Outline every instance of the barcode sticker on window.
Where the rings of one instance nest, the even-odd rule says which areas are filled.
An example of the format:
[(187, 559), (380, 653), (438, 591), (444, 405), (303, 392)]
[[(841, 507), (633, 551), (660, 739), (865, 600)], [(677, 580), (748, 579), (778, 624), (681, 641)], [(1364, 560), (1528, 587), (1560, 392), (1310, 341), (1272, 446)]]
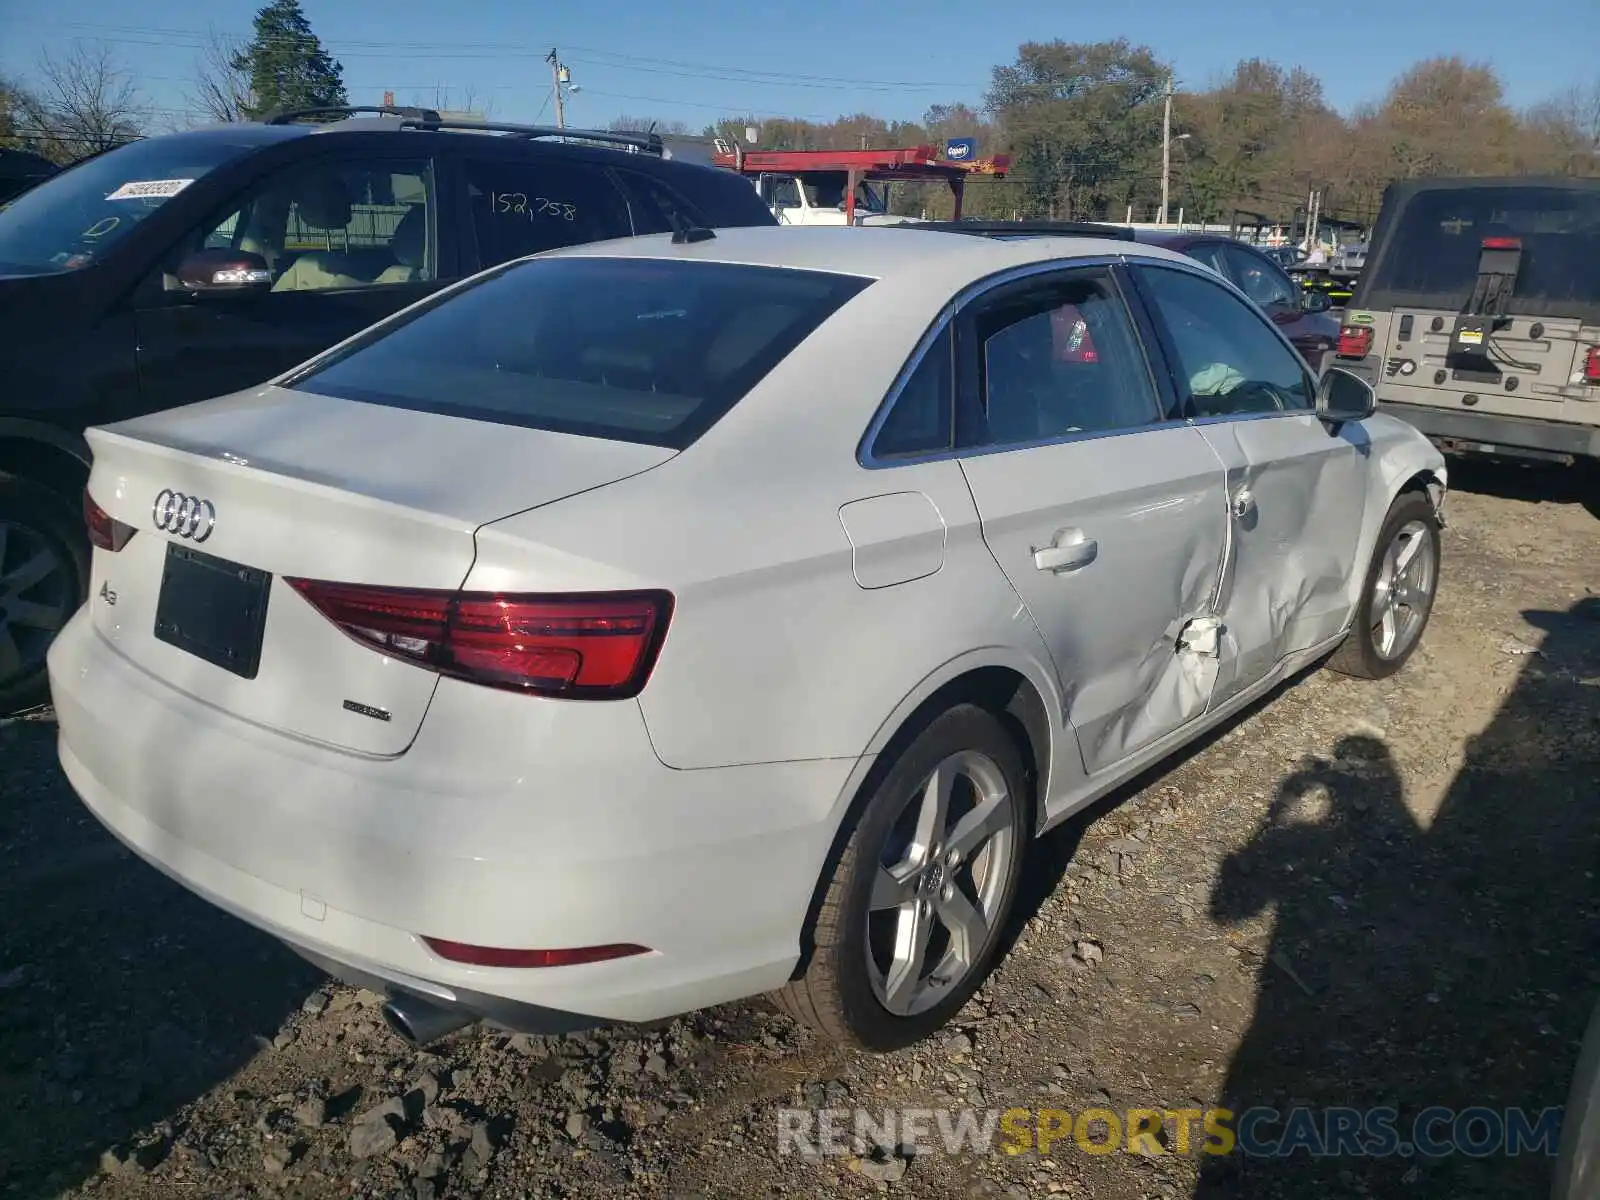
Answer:
[(127, 182), (106, 196), (106, 200), (141, 199), (155, 198), (163, 199), (175, 196), (194, 181), (193, 179), (168, 179), (160, 180)]

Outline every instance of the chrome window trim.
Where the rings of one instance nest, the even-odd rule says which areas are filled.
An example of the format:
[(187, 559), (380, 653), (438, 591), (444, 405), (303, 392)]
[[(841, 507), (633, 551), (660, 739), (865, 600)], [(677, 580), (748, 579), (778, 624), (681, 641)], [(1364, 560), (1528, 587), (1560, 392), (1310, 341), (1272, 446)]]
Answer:
[[(1308, 382), (1314, 388), (1316, 376), (1281, 330), (1230, 281), (1195, 260), (1172, 260), (1141, 255), (1116, 254), (1040, 261), (1009, 268), (966, 285), (943, 307), (918, 342), (876, 410), (857, 446), (857, 464), (867, 470), (880, 470), (1135, 435), (1182, 425), (1196, 427), (1234, 421), (1274, 419), (1315, 414), (1315, 405), (1304, 409), (1281, 409), (1274, 413), (1229, 414), (1197, 418), (1159, 418), (1149, 424), (1118, 429), (1088, 431), (1045, 439), (994, 446), (960, 448), (955, 446), (954, 411), (951, 415), (951, 447), (936, 451), (879, 457), (871, 448), (902, 392), (934, 343), (945, 333), (961, 310), (994, 290), (1033, 276), (1080, 268), (1153, 266), (1188, 273), (1226, 289), (1252, 310), (1300, 364)], [(952, 399), (956, 381), (952, 378)]]

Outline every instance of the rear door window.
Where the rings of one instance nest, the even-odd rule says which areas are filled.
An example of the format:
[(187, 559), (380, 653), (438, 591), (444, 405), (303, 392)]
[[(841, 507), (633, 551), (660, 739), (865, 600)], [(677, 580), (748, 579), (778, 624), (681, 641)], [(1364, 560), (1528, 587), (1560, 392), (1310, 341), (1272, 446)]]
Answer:
[(296, 389), (358, 401), (500, 423), (677, 448), (688, 445), (728, 411), (837, 309), (871, 282), (862, 277), (759, 266), (664, 259), (577, 256), (542, 259), (512, 265), (373, 330), (289, 383)]
[(469, 158), (462, 166), (466, 183), (468, 210), (477, 245), (480, 266), (487, 267), (545, 250), (634, 235), (628, 207), (621, 192), (604, 169), (591, 164), (551, 156), (532, 161)]

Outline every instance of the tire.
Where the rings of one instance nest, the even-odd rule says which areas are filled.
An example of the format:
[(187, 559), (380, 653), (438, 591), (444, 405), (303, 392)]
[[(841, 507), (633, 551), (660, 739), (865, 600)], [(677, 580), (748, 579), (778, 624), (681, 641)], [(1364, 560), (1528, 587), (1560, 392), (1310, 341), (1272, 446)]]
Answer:
[[(1351, 630), (1328, 664), (1333, 670), (1349, 676), (1368, 679), (1384, 679), (1402, 669), (1422, 640), (1437, 594), (1440, 558), (1439, 521), (1431, 503), (1422, 492), (1404, 492), (1395, 500), (1380, 529)], [(1393, 564), (1415, 539), (1421, 539), (1411, 557), (1405, 558), (1411, 605), (1402, 601), (1388, 614), (1398, 630), (1405, 630), (1390, 649), (1384, 650), (1386, 629), (1380, 598), (1394, 594), (1385, 576), (1393, 573)]]
[(44, 656), (54, 635), (83, 602), (90, 573), (89, 545), (75, 506), (59, 495), (23, 478), (0, 473), (0, 716), (43, 703), (49, 698)]
[[(1031, 829), (1031, 806), (1022, 759), (1015, 742), (995, 716), (976, 705), (960, 704), (939, 715), (905, 746), (870, 792), (837, 860), (823, 880), (822, 900), (811, 930), (813, 949), (803, 974), (772, 997), (782, 1011), (840, 1044), (875, 1051), (895, 1050), (919, 1041), (946, 1023), (970, 998), (984, 978), (1010, 914)], [(955, 782), (944, 790), (946, 819), (931, 843), (933, 854), (922, 853), (915, 829), (918, 817), (934, 813), (935, 774)], [(893, 959), (894, 933), (927, 928), (920, 968)], [(952, 867), (948, 852), (966, 850)], [(965, 938), (951, 932), (958, 926), (969, 930)], [(966, 846), (949, 846), (956, 834)]]

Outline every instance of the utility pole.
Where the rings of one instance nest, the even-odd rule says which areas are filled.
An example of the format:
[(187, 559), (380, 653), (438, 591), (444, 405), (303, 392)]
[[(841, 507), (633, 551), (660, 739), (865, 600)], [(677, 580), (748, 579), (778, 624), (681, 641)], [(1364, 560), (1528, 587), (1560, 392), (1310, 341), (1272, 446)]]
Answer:
[(1164, 226), (1167, 222), (1169, 200), (1170, 178), (1171, 117), (1174, 83), (1172, 75), (1169, 71), (1164, 98), (1162, 133), (1162, 154), (1161, 199), (1158, 223)]
[(546, 59), (551, 68), (557, 128), (565, 128), (563, 86), (568, 75), (566, 68), (560, 63), (556, 47), (552, 48)]

